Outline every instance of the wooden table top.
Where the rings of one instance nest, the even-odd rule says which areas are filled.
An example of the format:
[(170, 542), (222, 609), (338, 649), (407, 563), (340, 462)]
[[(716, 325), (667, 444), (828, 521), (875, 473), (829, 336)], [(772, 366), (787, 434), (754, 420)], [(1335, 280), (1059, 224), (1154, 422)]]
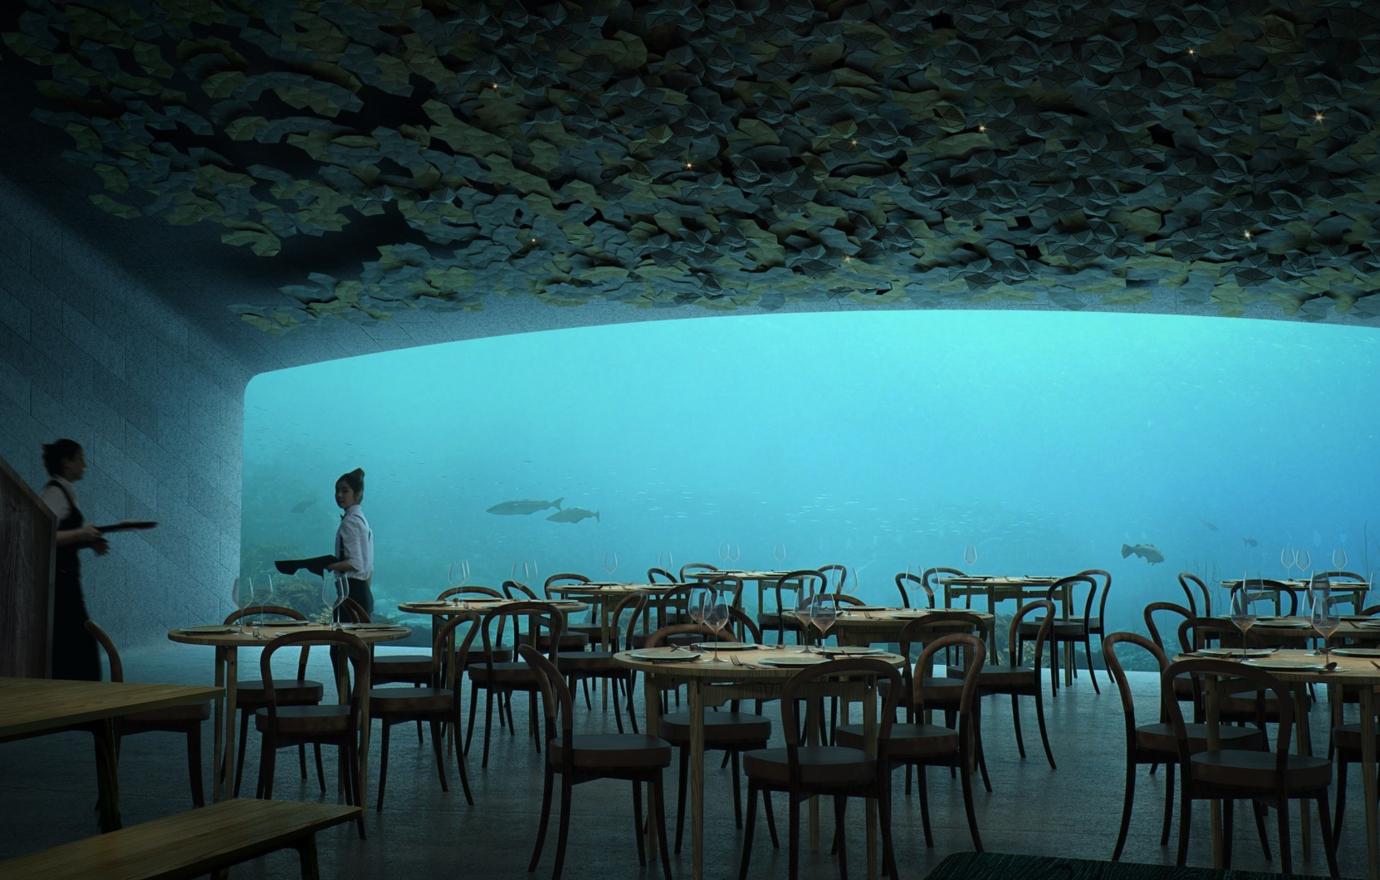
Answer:
[[(673, 662), (640, 660), (633, 656), (637, 651), (626, 651), (615, 654), (615, 660), (628, 667), (660, 676), (670, 676), (684, 679), (701, 678), (724, 682), (786, 680), (806, 666), (773, 666), (761, 662), (766, 658), (786, 655), (799, 656), (805, 653), (799, 646), (759, 646), (746, 650), (721, 650), (716, 661), (708, 650), (697, 655), (702, 659)], [(866, 654), (849, 653), (848, 658), (862, 657), (882, 660), (894, 666), (902, 666), (908, 661), (898, 654), (878, 651)], [(687, 656), (695, 655), (687, 649)]]
[[(400, 603), (397, 607), (402, 612), (438, 616), (446, 616), (464, 613), (482, 613), (519, 602), (527, 602), (533, 600), (485, 599), (476, 599), (453, 602), (432, 600)], [(571, 600), (535, 600), (550, 603), (564, 614), (575, 613), (589, 609), (589, 604)]]
[(564, 595), (575, 595), (602, 602), (601, 597), (612, 595), (620, 597), (632, 592), (664, 593), (685, 586), (700, 586), (700, 583), (591, 583), (589, 584), (574, 584), (554, 585), (548, 588), (549, 592)]
[(1162, 865), (1139, 864), (1131, 862), (1108, 862), (1057, 857), (966, 852), (951, 854), (933, 868), (924, 880), (1228, 880), (1278, 880), (1280, 874)]
[[(1369, 590), (1371, 585), (1367, 582), (1351, 581), (1337, 581), (1329, 580), (1327, 584), (1328, 589), (1332, 591), (1344, 591), (1349, 592)], [(1314, 583), (1306, 579), (1290, 578), (1264, 578), (1277, 584), (1281, 584), (1291, 589), (1300, 590), (1309, 590)], [(1238, 587), (1243, 583), (1243, 579), (1225, 579), (1220, 582), (1224, 588), (1231, 588)], [(1269, 590), (1274, 584), (1254, 584), (1254, 589)]]
[(790, 570), (732, 570), (702, 571), (688, 572), (687, 576), (697, 581), (710, 580), (718, 578), (726, 578), (757, 581), (778, 580), (798, 569)]
[(996, 576), (967, 575), (940, 578), (940, 584), (947, 586), (1049, 586), (1060, 579), (1054, 576)]
[(219, 687), (124, 682), (120, 683), (5, 677), (0, 677), (0, 739), (12, 738), (107, 718), (177, 705), (192, 704), (212, 699), (222, 693)]
[[(1275, 617), (1257, 618), (1248, 631), (1252, 634), (1248, 638), (1253, 638), (1263, 630), (1280, 637), (1313, 637), (1317, 635), (1312, 629), (1311, 621), (1309, 617), (1295, 615)], [(1380, 638), (1380, 619), (1361, 615), (1339, 615), (1339, 625), (1332, 638), (1342, 637), (1355, 638)], [(1215, 624), (1237, 631), (1229, 617), (1219, 616), (1203, 618)]]
[(1347, 685), (1380, 685), (1380, 657), (1360, 657), (1339, 655), (1335, 648), (1328, 658), (1338, 664), (1332, 671), (1323, 671), (1322, 655), (1303, 649), (1278, 649), (1266, 657), (1254, 658), (1245, 661), (1215, 652), (1205, 653), (1201, 651), (1191, 655), (1179, 655), (1178, 660), (1187, 658), (1225, 660), (1231, 663), (1263, 669), (1283, 681), (1288, 682), (1331, 683)]
[[(242, 632), (237, 626), (224, 627), (217, 625), (170, 630), (167, 637), (172, 641), (184, 644), (224, 647), (262, 647), (280, 635), (299, 632), (327, 632), (330, 628), (325, 624), (291, 622), (293, 625), (265, 625), (260, 628), (261, 636), (256, 638), (253, 634), (251, 625), (247, 624)], [(411, 632), (410, 628), (400, 625), (370, 624), (345, 624), (343, 629), (366, 643), (393, 641), (407, 638)]]

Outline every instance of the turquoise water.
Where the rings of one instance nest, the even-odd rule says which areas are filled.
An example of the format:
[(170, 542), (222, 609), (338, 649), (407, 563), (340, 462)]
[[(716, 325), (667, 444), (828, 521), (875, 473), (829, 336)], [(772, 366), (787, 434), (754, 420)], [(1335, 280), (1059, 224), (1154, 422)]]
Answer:
[[(1368, 329), (1235, 319), (1107, 314), (931, 311), (734, 317), (648, 322), (483, 339), (341, 360), (257, 376), (246, 390), (242, 564), (247, 573), (264, 572), (275, 557), (329, 553), (338, 517), (332, 494), (335, 478), (358, 465), (367, 471), (364, 509), (375, 532), (377, 606), (436, 595), (456, 562), (469, 561), (470, 582), (495, 586), (507, 577), (536, 582), (558, 570), (639, 581), (651, 565), (700, 561), (744, 567), (804, 567), (842, 561), (852, 570), (850, 591), (871, 601), (895, 602), (894, 573), (943, 564), (983, 574), (1061, 574), (1096, 567), (1114, 575), (1110, 626), (1139, 629), (1139, 607), (1155, 598), (1182, 599), (1175, 574), (1281, 576), (1280, 549), (1305, 549), (1318, 570), (1342, 552), (1353, 571), (1380, 567), (1380, 472), (1375, 377), (1380, 374), (1380, 333)], [(556, 500), (600, 515), (571, 523), (548, 521), (556, 508), (511, 517), (485, 512), (505, 500)], [(1163, 564), (1121, 555), (1122, 544), (1153, 544), (1164, 554)]]

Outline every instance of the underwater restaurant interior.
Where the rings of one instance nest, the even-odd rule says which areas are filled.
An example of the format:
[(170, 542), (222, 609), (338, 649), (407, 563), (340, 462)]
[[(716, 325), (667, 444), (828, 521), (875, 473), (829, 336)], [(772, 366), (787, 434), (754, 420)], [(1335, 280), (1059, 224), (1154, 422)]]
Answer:
[(1364, 0), (1144, 3), (1093, 0), (662, 2), (16, 0), (0, 17), (0, 878), (345, 877), (1038, 878), (1380, 877), (1380, 627), (1376, 378), (1380, 373), (1380, 11)]

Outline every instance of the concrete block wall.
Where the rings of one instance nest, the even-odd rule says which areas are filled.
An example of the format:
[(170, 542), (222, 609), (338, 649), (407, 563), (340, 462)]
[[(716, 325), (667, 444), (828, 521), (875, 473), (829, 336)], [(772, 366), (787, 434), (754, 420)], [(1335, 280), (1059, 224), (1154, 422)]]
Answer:
[(162, 640), (170, 626), (218, 620), (229, 607), (230, 584), (239, 567), (243, 394), (250, 372), (205, 335), (84, 244), (79, 234), (58, 225), (28, 196), (0, 180), (0, 454), (37, 489), (46, 479), (40, 456), (41, 443), (68, 436), (84, 445), (89, 471), (76, 488), (88, 521), (157, 520), (156, 531), (113, 534), (110, 554), (99, 558), (84, 553), (84, 589), (91, 615), (123, 646)]

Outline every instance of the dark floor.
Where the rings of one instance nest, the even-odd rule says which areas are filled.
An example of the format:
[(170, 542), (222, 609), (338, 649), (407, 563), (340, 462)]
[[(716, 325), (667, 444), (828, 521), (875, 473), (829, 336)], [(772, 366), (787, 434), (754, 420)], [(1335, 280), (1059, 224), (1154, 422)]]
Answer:
[[(323, 877), (524, 877), (537, 823), (541, 786), (540, 765), (529, 740), (499, 734), (488, 770), (479, 770), (477, 748), (469, 763), (478, 806), (466, 807), (451, 765), (452, 792), (441, 793), (429, 747), (419, 747), (413, 728), (394, 728), (386, 811), (367, 810), (368, 841), (358, 840), (352, 827), (333, 828), (319, 837)], [(994, 792), (977, 791), (977, 814), (987, 850), (1104, 859), (1110, 855), (1120, 815), (1124, 774), (1124, 729), (1120, 701), (1105, 678), (1101, 696), (1094, 694), (1086, 675), (1047, 706), (1058, 771), (1051, 771), (1039, 753), (1032, 704), (1025, 700), (1027, 743), (1036, 748), (1025, 761), (1016, 755), (1008, 699), (986, 700), (983, 725)], [(94, 833), (94, 760), (89, 736), (69, 733), (0, 745), (1, 858), (27, 853)], [(566, 878), (660, 877), (660, 870), (638, 868), (627, 783), (593, 782), (576, 789)], [(125, 740), (121, 760), (121, 802), (127, 826), (190, 807), (182, 740), (170, 734), (147, 734)], [(897, 853), (903, 878), (920, 878), (945, 855), (970, 848), (958, 785), (945, 772), (930, 771), (930, 791), (936, 846), (924, 847), (916, 797), (895, 793)], [(711, 759), (707, 773), (706, 877), (736, 877), (741, 836), (734, 828), (728, 773)], [(211, 678), (210, 653), (192, 647), (170, 645), (126, 652), (128, 680), (198, 682)], [(1139, 776), (1136, 814), (1125, 860), (1172, 864), (1174, 850), (1158, 845), (1163, 776)], [(1359, 773), (1352, 770), (1340, 861), (1344, 876), (1364, 876), (1366, 864)], [(1268, 871), (1248, 817), (1238, 814), (1234, 867)], [(786, 851), (772, 851), (761, 822), (752, 864), (755, 877), (786, 877)], [(236, 877), (298, 877), (296, 856), (283, 852), (237, 870)], [(286, 751), (280, 760), (276, 796), (317, 799), (316, 779), (302, 784)], [(1206, 809), (1195, 810), (1190, 865), (1210, 865)], [(863, 877), (861, 801), (849, 812), (851, 870)], [(826, 850), (802, 854), (803, 877), (837, 877)], [(1303, 859), (1295, 821), (1295, 872), (1326, 874), (1316, 838), (1311, 859)], [(1151, 716), (1153, 679), (1137, 674), (1141, 711)], [(673, 875), (689, 876), (688, 827), (685, 850), (673, 859)], [(1323, 707), (1314, 707), (1314, 743), (1326, 743)], [(589, 730), (614, 729), (597, 706), (586, 720)], [(536, 876), (549, 876), (554, 845), (553, 833)], [(526, 730), (525, 701), (513, 704), (519, 730)], [(377, 783), (377, 726), (371, 757), (371, 787)], [(256, 741), (251, 733), (249, 773), (257, 769)], [(674, 778), (668, 773), (668, 798), (674, 798)], [(210, 764), (208, 728), (205, 764)]]

